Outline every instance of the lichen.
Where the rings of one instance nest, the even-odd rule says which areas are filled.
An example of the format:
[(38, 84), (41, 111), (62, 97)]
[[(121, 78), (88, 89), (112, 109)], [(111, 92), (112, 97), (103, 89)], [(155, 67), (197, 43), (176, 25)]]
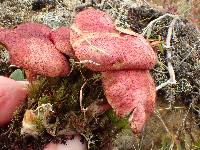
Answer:
[[(199, 37), (200, 39), (200, 34), (197, 29), (191, 25), (188, 21), (184, 19), (180, 19), (175, 26), (174, 30), (175, 34), (172, 40), (172, 62), (175, 72), (177, 83), (176, 85), (169, 85), (165, 87), (159, 91), (165, 95), (165, 100), (170, 101), (176, 101), (174, 100), (185, 102), (199, 102), (199, 90), (200, 84), (196, 81), (200, 81), (199, 74), (200, 70), (199, 66), (200, 48), (200, 44)], [(161, 46), (156, 48), (158, 58), (158, 62), (156, 66), (152, 71), (157, 86), (167, 81), (169, 77), (167, 66), (166, 50), (164, 47), (167, 34), (168, 26), (167, 26), (173, 19), (169, 17), (166, 17), (155, 24), (152, 29), (149, 39), (159, 40), (162, 41), (159, 46)], [(150, 8), (142, 6), (144, 7), (133, 9), (135, 8), (131, 8), (129, 12), (130, 24), (134, 31), (135, 26), (139, 26), (142, 28), (137, 32), (142, 32), (145, 26), (141, 26), (140, 21), (143, 21), (142, 25), (148, 24), (153, 19), (157, 18), (163, 14), (155, 11)]]

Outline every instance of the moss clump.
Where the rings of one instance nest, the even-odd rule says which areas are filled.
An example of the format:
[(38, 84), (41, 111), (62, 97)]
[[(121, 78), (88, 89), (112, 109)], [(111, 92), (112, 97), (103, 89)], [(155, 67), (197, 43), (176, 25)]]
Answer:
[[(24, 113), (26, 109), (34, 110), (35, 114), (40, 113), (40, 117), (33, 121), (39, 131), (40, 131), (36, 137), (28, 136), (23, 136), (22, 138), (20, 134), (21, 130), (21, 126), (22, 118), (23, 114), (20, 114), (20, 119), (14, 119), (10, 125), (11, 126), (17, 123), (19, 125), (14, 127), (18, 130), (16, 135), (10, 139), (4, 138), (4, 141), (7, 141), (7, 147), (8, 149), (14, 146), (20, 149), (25, 149), (22, 144), (28, 138), (34, 139), (34, 141), (38, 142), (36, 146), (29, 142), (25, 145), (35, 149), (39, 149), (51, 141), (57, 141), (62, 136), (66, 136), (72, 134), (81, 134), (86, 142), (88, 142), (89, 147), (94, 150), (105, 147), (106, 145), (111, 143), (113, 139), (120, 130), (128, 126), (127, 120), (120, 119), (116, 117), (113, 111), (104, 112), (109, 108), (103, 93), (100, 77), (98, 73), (94, 73), (88, 70), (82, 68), (78, 66), (75, 66), (74, 70), (68, 77), (58, 78), (39, 77), (32, 85), (29, 90), (29, 93), (27, 105), (20, 110)], [(79, 97), (80, 90), (85, 81), (87, 81), (87, 83), (83, 89), (83, 104), (84, 108), (88, 107), (88, 109), (85, 113), (81, 112), (80, 107)], [(40, 106), (46, 106), (47, 103), (51, 103), (53, 111), (49, 115), (45, 112), (45, 108)], [(5, 131), (6, 135), (13, 135), (13, 130), (9, 131), (9, 129), (5, 127)], [(102, 109), (106, 105), (107, 109)], [(15, 115), (18, 117), (19, 113)], [(0, 139), (2, 139), (1, 135)], [(0, 141), (0, 145), (2, 144)]]

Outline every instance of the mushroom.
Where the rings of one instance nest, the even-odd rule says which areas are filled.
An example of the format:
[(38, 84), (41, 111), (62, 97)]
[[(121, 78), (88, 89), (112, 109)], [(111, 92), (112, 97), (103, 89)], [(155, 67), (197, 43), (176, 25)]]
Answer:
[[(119, 33), (115, 28), (112, 22), (111, 26), (110, 18), (103, 12), (92, 8), (88, 8), (76, 16), (73, 24), (72, 25), (71, 30), (70, 41), (74, 50), (76, 56), (79, 60), (83, 62), (87, 62), (86, 66), (90, 69), (96, 71), (122, 70), (131, 69), (151, 69), (155, 65), (156, 59), (156, 55), (153, 50), (149, 44), (142, 35), (135, 33), (134, 36), (125, 34), (123, 33)], [(91, 20), (91, 17), (96, 14), (95, 20)], [(98, 28), (98, 24), (93, 25), (93, 22), (100, 24)], [(104, 21), (102, 25), (101, 23), (102, 19)]]
[(13, 114), (17, 108), (25, 99), (27, 95), (27, 84), (23, 82), (22, 81), (18, 82), (9, 78), (2, 76), (0, 76), (0, 126), (1, 126), (9, 122), (11, 119), (13, 115)]
[(70, 44), (70, 29), (67, 27), (60, 27), (60, 28), (53, 30), (50, 34), (50, 38), (54, 44), (57, 49), (61, 52), (69, 56), (74, 56), (74, 52)]
[(129, 120), (130, 125), (134, 133), (137, 133), (141, 131), (144, 125), (147, 120), (151, 115), (153, 112), (155, 105), (155, 98), (156, 94), (155, 89), (155, 85), (153, 80), (148, 70), (127, 70), (123, 71), (114, 71), (102, 72), (102, 78), (104, 90), (104, 92), (109, 103), (115, 111), (117, 115), (121, 117), (125, 117), (130, 115)]
[(155, 96), (156, 94), (155, 85), (151, 76), (148, 70), (153, 68), (156, 63), (156, 55), (149, 44), (142, 35), (135, 33), (131, 35), (118, 32), (108, 16), (103, 12), (93, 8), (89, 8), (77, 14), (72, 25), (70, 35), (70, 42), (78, 59), (83, 62), (87, 62), (86, 67), (94, 71), (98, 71), (102, 72), (102, 77), (104, 92), (109, 103), (118, 116), (124, 117), (129, 116), (129, 123), (134, 133), (140, 132), (148, 118), (150, 117), (153, 112), (155, 105)]
[(49, 34), (52, 32), (51, 28), (50, 28), (47, 26), (42, 24), (31, 22), (27, 23), (21, 24), (16, 27), (14, 31), (15, 31), (23, 37), (25, 36), (28, 37), (32, 36), (33, 37), (39, 37), (43, 38), (41, 37), (49, 38)]
[(26, 24), (22, 24), (18, 25), (15, 29), (0, 29), (0, 43), (4, 44), (8, 51), (9, 51), (10, 57), (10, 63), (28, 70), (32, 72), (34, 73), (32, 74), (40, 74), (52, 77), (59, 76), (63, 76), (67, 75), (70, 71), (70, 68), (68, 60), (59, 52), (51, 41), (49, 37), (51, 32), (50, 28), (44, 25), (36, 23), (24, 23)]
[[(112, 21), (105, 12), (95, 9), (91, 7), (87, 9), (78, 13), (75, 17), (74, 24), (70, 27), (76, 29), (76, 32), (80, 32), (80, 31), (85, 33), (90, 32), (88, 33), (97, 32), (115, 32), (115, 27)], [(74, 25), (76, 26), (73, 26)]]

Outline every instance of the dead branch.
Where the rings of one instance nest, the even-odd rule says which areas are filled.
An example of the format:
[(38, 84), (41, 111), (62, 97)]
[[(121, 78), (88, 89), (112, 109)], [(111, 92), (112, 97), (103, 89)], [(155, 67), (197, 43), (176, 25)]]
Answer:
[(84, 114), (87, 110), (87, 108), (84, 108), (82, 103), (83, 101), (83, 89), (87, 83), (87, 81), (81, 86), (79, 98), (80, 102), (80, 106), (81, 112), (84, 112)]
[(170, 77), (167, 81), (156, 87), (156, 90), (158, 90), (168, 85), (169, 84), (176, 84), (175, 74), (173, 66), (171, 60), (172, 55), (171, 52), (171, 47), (172, 49), (171, 43), (172, 35), (174, 35), (175, 34), (173, 28), (174, 30), (174, 27), (176, 23), (176, 21), (180, 18), (177, 15), (169, 14), (168, 13), (161, 16), (154, 20), (149, 23), (146, 28), (145, 27), (142, 34), (143, 36), (147, 34), (149, 34), (150, 36), (153, 27), (157, 22), (165, 18), (166, 17), (172, 17), (173, 19), (169, 26), (167, 34), (166, 43), (165, 47), (167, 51), (167, 67)]
[(166, 17), (170, 17), (175, 18), (178, 16), (171, 14), (167, 13), (155, 19), (148, 24), (143, 30), (142, 34), (143, 36), (147, 34), (147, 33), (152, 31), (153, 26), (159, 21), (165, 18)]
[(173, 139), (169, 149), (172, 150), (174, 146), (175, 140), (176, 142), (175, 138), (166, 125), (160, 114), (161, 113), (157, 110), (154, 111), (154, 112), (158, 118), (159, 118), (165, 129), (169, 136)]
[(174, 17), (174, 18), (170, 24), (170, 26), (169, 26), (167, 35), (165, 48), (167, 49), (167, 63), (168, 69), (167, 67), (170, 77), (171, 78), (167, 79), (169, 80), (156, 87), (156, 90), (158, 90), (169, 84), (176, 84), (175, 74), (172, 63), (171, 62), (171, 56), (172, 58), (171, 54), (172, 56), (171, 51), (171, 40), (174, 30), (173, 31), (176, 21), (178, 20), (178, 16)]
[(74, 62), (77, 64), (93, 64), (99, 66), (100, 64), (95, 62), (91, 60), (82, 60), (78, 62)]

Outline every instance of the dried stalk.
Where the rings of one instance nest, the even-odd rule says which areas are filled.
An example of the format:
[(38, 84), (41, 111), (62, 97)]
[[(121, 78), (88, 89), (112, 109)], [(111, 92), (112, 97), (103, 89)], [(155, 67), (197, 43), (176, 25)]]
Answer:
[(173, 30), (176, 23), (176, 21), (180, 18), (177, 15), (169, 14), (168, 13), (161, 16), (154, 20), (149, 23), (146, 28), (144, 28), (142, 35), (151, 34), (152, 29), (155, 24), (159, 21), (165, 18), (166, 17), (172, 17), (173, 19), (169, 26), (167, 34), (166, 43), (165, 47), (167, 51), (167, 67), (170, 77), (167, 81), (156, 87), (156, 90), (158, 90), (168, 85), (169, 84), (176, 84), (175, 74), (173, 66), (171, 60), (172, 55), (171, 50), (171, 46), (172, 48), (171, 43), (172, 35), (174, 34), (174, 30)]
[(152, 31), (152, 29), (155, 24), (156, 23), (161, 20), (164, 19), (164, 18), (169, 16), (170, 17), (174, 18), (178, 17), (175, 15), (166, 13), (166, 14), (163, 15), (155, 19), (148, 24), (146, 28), (144, 28), (142, 34), (143, 36), (147, 34), (147, 32)]
[(82, 86), (80, 90), (79, 101), (80, 99), (80, 106), (81, 112), (84, 112), (84, 114), (87, 110), (88, 109), (83, 107), (83, 102), (82, 104), (83, 100), (83, 89), (87, 83), (87, 80)]
[(175, 24), (178, 19), (177, 15), (172, 21), (170, 24), (170, 26), (169, 26), (166, 40), (166, 44), (165, 48), (167, 49), (167, 63), (168, 69), (167, 67), (170, 77), (171, 78), (167, 79), (169, 80), (156, 87), (156, 90), (158, 90), (164, 87), (169, 84), (176, 84), (175, 74), (172, 63), (171, 62), (171, 56), (172, 58), (171, 54), (172, 56), (171, 51), (171, 38), (173, 34), (174, 31), (173, 31)]
[(74, 62), (77, 64), (93, 64), (99, 66), (100, 64), (95, 62), (91, 60), (82, 60), (79, 62)]

